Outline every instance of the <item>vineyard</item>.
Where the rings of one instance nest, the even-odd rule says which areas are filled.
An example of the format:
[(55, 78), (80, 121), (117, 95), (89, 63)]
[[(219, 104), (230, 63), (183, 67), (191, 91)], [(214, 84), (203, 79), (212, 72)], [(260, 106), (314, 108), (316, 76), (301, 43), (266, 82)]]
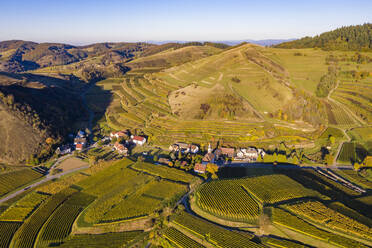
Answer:
[(31, 217), (27, 219), (17, 231), (13, 240), (12, 247), (23, 248), (28, 248), (33, 246), (36, 239), (39, 231), (48, 219), (58, 207), (62, 203), (71, 195), (77, 191), (69, 188), (52, 196), (33, 213)]
[(39, 237), (39, 242), (43, 244), (49, 243), (47, 241), (60, 242), (64, 239), (70, 234), (72, 226), (75, 220), (79, 213), (93, 201), (96, 198), (84, 193), (77, 192), (68, 199), (60, 206), (53, 213), (45, 224), (40, 232)]
[(262, 203), (268, 203), (270, 204), (291, 199), (299, 198), (304, 197), (318, 197), (321, 195), (316, 192), (312, 190), (306, 188), (292, 179), (284, 175), (278, 174), (272, 175), (267, 175), (255, 177), (250, 177), (243, 179), (239, 179), (241, 184), (254, 198)]
[(43, 175), (31, 169), (21, 169), (23, 170), (19, 170), (0, 174), (0, 196), (2, 196), (14, 190), (39, 178), (43, 176)]
[(277, 239), (270, 237), (264, 237), (260, 239), (263, 241), (263, 242), (271, 247), (286, 248), (304, 248), (309, 247), (307, 246), (293, 242), (283, 239)]
[(43, 202), (49, 197), (49, 195), (37, 193), (38, 192), (33, 192), (29, 194), (28, 194), (20, 200), (11, 206), (5, 211), (0, 215), (0, 221), (13, 221), (18, 222), (16, 221), (22, 222), (27, 217)]
[(355, 247), (366, 248), (367, 246), (355, 241), (342, 236), (327, 232), (317, 228), (311, 225), (297, 217), (288, 213), (281, 209), (275, 208), (273, 211), (273, 223), (290, 229), (292, 230), (309, 236), (335, 245), (341, 247)]
[(57, 247), (66, 248), (87, 248), (85, 247), (94, 248), (99, 248), (103, 247), (108, 248), (115, 248), (122, 247), (127, 244), (133, 241), (144, 233), (141, 231), (133, 231), (131, 232), (111, 233), (92, 235), (75, 235), (68, 239), (59, 246)]
[(261, 212), (260, 206), (246, 191), (243, 187), (240, 180), (220, 180), (218, 181), (213, 181), (202, 185), (196, 193), (196, 203), (201, 209), (211, 214), (221, 218), (236, 221), (254, 222)]
[(0, 242), (0, 247), (3, 248), (7, 248), (9, 245), (13, 237), (13, 236), (22, 223), (16, 222), (0, 222), (0, 231), (1, 235)]
[(265, 247), (252, 241), (253, 235), (251, 236), (247, 234), (241, 234), (237, 232), (228, 230), (205, 221), (196, 217), (185, 212), (183, 212), (173, 218), (172, 222), (186, 231), (202, 239), (206, 240), (213, 245), (220, 247), (229, 248), (236, 248), (243, 247), (247, 248), (254, 247)]
[(353, 143), (344, 143), (342, 146), (340, 153), (337, 159), (337, 162), (349, 164), (356, 161), (355, 146), (355, 144)]
[(195, 177), (190, 174), (185, 172), (185, 171), (174, 168), (170, 168), (165, 166), (141, 162), (138, 162), (134, 164), (133, 163), (132, 168), (133, 168), (150, 174), (156, 176), (174, 181), (177, 181), (186, 183), (190, 183), (194, 178)]
[(319, 223), (333, 229), (346, 233), (351, 233), (354, 235), (359, 236), (363, 238), (372, 239), (372, 231), (369, 227), (350, 218), (327, 207), (320, 202), (312, 201), (303, 202), (291, 205), (285, 205), (284, 207), (289, 210), (296, 215), (306, 218), (314, 222)]
[[(149, 172), (145, 173), (131, 167), (132, 161), (128, 159), (123, 159), (77, 183), (78, 186), (82, 188), (82, 192), (95, 196), (97, 196), (97, 200), (89, 206), (81, 217), (86, 222), (91, 224), (108, 223), (132, 219), (149, 215), (159, 210), (164, 206), (170, 203), (187, 192), (187, 186), (184, 182), (190, 182), (194, 177), (180, 170), (169, 168), (169, 171), (166, 167), (143, 163), (137, 163), (134, 165), (143, 165), (143, 169)], [(182, 182), (182, 184), (170, 181), (165, 179), (171, 179)], [(158, 177), (164, 177), (164, 180)]]
[(163, 236), (169, 241), (177, 247), (182, 248), (201, 248), (205, 247), (203, 246), (194, 240), (190, 238), (181, 232), (174, 228), (171, 227), (167, 229), (164, 232)]

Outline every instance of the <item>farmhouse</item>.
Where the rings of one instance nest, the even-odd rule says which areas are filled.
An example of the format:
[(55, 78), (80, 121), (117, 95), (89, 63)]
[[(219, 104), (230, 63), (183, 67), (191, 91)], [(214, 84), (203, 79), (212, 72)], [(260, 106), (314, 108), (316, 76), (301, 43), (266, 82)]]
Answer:
[(125, 138), (129, 137), (129, 132), (127, 130), (123, 130), (121, 131), (115, 132), (111, 132), (110, 135), (111, 138), (115, 138), (114, 137), (118, 139), (121, 138)]
[(75, 143), (75, 148), (78, 152), (79, 151), (83, 150), (84, 146), (85, 145), (81, 143), (77, 143), (76, 145)]
[(137, 144), (135, 145), (139, 145), (141, 146), (145, 144), (146, 142), (146, 138), (142, 136), (133, 136), (132, 134), (131, 138), (133, 143)]
[(191, 153), (195, 154), (199, 151), (199, 147), (197, 145), (193, 144), (188, 144), (180, 142), (178, 142), (169, 146), (169, 150), (172, 151), (176, 152), (181, 151), (183, 153)]
[(116, 150), (117, 151), (121, 154), (124, 154), (122, 155), (126, 156), (128, 155), (128, 151), (127, 147), (126, 147), (122, 144), (121, 144), (118, 142), (117, 141), (114, 145), (114, 147)]
[(80, 130), (79, 130), (76, 137), (80, 137), (81, 138), (85, 137), (85, 132)]
[(206, 170), (207, 165), (205, 164), (197, 163), (196, 165), (195, 163), (194, 171), (197, 173), (203, 174), (207, 171)]
[(190, 148), (190, 152), (194, 154), (198, 153), (199, 151), (199, 147), (197, 145), (193, 144), (192, 144)]
[(263, 149), (257, 149), (253, 147), (248, 147), (250, 148), (243, 148), (239, 149), (236, 155), (236, 159), (247, 160), (251, 162), (253, 162), (257, 161), (258, 157), (261, 156), (265, 156), (265, 153)]
[(235, 151), (235, 149), (234, 148), (230, 148), (223, 147), (216, 149), (214, 152), (217, 158), (219, 158), (223, 156), (230, 158), (234, 157)]
[(64, 145), (59, 147), (58, 147), (56, 151), (58, 153), (56, 154), (64, 155), (72, 152), (72, 149), (70, 145)]

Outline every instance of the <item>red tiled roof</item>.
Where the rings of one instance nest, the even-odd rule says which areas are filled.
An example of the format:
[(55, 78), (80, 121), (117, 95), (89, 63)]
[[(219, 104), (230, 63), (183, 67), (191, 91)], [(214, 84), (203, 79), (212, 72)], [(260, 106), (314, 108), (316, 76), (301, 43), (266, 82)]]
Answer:
[(76, 143), (76, 148), (82, 149), (83, 148), (83, 144), (79, 143), (77, 145)]
[(134, 135), (133, 140), (140, 141), (144, 141), (145, 138), (141, 136), (135, 136)]
[(199, 172), (205, 172), (206, 170), (206, 165), (204, 164), (197, 163), (196, 165), (195, 163), (194, 171)]

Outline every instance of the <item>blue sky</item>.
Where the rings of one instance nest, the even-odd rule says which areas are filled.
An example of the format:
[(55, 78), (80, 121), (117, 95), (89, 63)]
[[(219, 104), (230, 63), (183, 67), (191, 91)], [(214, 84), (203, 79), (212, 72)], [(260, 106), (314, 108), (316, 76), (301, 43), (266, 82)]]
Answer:
[(285, 38), (296, 38), (308, 35), (312, 36), (341, 26), (359, 24), (372, 21), (372, 0), (336, 1), (332, 0), (296, 1), (288, 0), (276, 1), (270, 0), (264, 1), (254, 0), (182, 0), (121, 0), (0, 0), (0, 40), (17, 39), (78, 44), (107, 41), (137, 41), (160, 40), (227, 40)]

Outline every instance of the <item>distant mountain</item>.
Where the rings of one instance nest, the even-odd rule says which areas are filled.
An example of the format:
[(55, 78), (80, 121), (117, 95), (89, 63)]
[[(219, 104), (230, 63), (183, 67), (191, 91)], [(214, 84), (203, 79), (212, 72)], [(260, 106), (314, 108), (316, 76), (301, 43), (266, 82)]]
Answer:
[(314, 37), (305, 37), (301, 39), (288, 42), (282, 43), (275, 47), (282, 48), (321, 48), (325, 50), (368, 50), (372, 50), (372, 23), (366, 23), (368, 24), (360, 25), (343, 27), (336, 29), (332, 31), (323, 33)]
[[(243, 43), (243, 42), (250, 43), (263, 46), (269, 46), (276, 45), (281, 43), (296, 40), (294, 39), (271, 39), (257, 40), (248, 39), (244, 40), (227, 40), (213, 41), (209, 41), (215, 43), (220, 43), (225, 44), (231, 46), (237, 45)], [(154, 44), (161, 45), (169, 43), (177, 43), (179, 44), (188, 43), (191, 41), (173, 40), (167, 40), (165, 41), (145, 41), (152, 44)], [(196, 41), (199, 42), (206, 42), (204, 41)]]

